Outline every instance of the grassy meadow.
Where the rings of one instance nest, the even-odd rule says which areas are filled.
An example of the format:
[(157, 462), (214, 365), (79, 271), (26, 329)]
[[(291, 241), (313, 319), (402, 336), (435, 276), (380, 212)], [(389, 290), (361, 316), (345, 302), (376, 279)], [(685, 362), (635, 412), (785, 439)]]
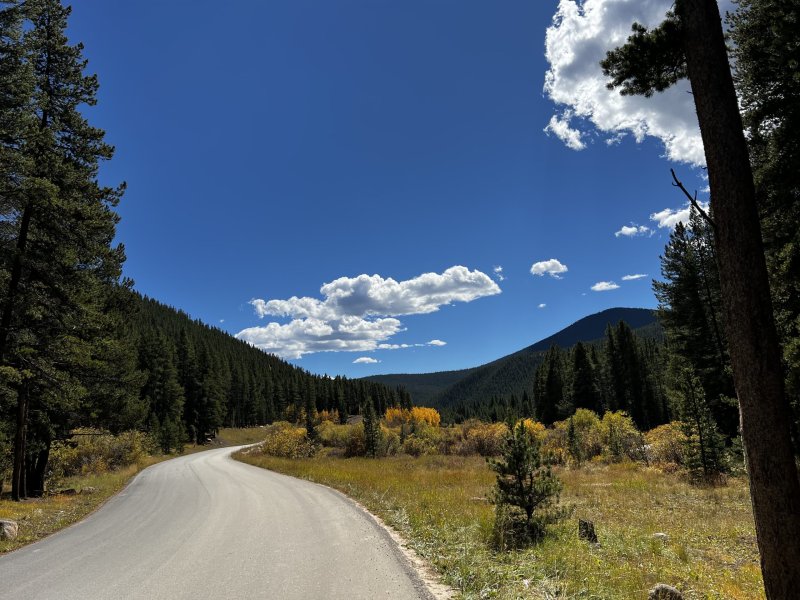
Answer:
[[(236, 458), (254, 465), (329, 485), (356, 499), (402, 534), (417, 553), (426, 559), (463, 598), (542, 598), (628, 599), (643, 598), (657, 581), (681, 588), (686, 598), (738, 600), (764, 598), (748, 490), (745, 481), (731, 477), (723, 487), (701, 487), (689, 484), (679, 474), (669, 474), (631, 461), (618, 464), (588, 464), (578, 468), (560, 467), (556, 471), (565, 484), (561, 502), (572, 507), (572, 516), (552, 528), (549, 537), (528, 549), (497, 553), (490, 548), (495, 509), (489, 501), (495, 477), (483, 458), (476, 456), (402, 455), (380, 458), (343, 458), (324, 451), (318, 457), (294, 459), (272, 457), (259, 452), (239, 453)], [(577, 518), (593, 520), (601, 544), (595, 547), (577, 538)], [(667, 541), (653, 537), (653, 533), (666, 533)]]

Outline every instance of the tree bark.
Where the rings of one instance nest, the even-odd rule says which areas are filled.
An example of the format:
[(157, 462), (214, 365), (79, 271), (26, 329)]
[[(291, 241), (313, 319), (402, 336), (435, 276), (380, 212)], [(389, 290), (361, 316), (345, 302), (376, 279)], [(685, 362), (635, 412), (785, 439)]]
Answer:
[(715, 238), (725, 321), (734, 379), (740, 406), (743, 438), (745, 444), (751, 496), (765, 589), (769, 600), (794, 598), (800, 588), (800, 481), (795, 463), (790, 435), (791, 411), (785, 393), (780, 349), (774, 321), (751, 168), (738, 105), (731, 76), (718, 7), (715, 0), (677, 0), (676, 11), (682, 23), (688, 70), (704, 147), (711, 191), (711, 205), (717, 229)]
[(27, 420), (27, 395), (26, 386), (23, 384), (19, 386), (17, 396), (17, 424), (15, 436), (14, 458), (12, 472), (12, 500), (18, 501), (25, 497), (25, 467), (24, 463), (25, 451), (25, 428)]

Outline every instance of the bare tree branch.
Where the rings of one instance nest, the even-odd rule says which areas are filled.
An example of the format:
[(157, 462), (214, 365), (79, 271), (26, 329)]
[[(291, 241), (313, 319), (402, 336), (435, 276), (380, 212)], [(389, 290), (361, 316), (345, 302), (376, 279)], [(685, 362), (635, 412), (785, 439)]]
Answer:
[(674, 182), (672, 187), (678, 187), (685, 195), (689, 200), (691, 204), (699, 213), (704, 220), (716, 231), (716, 225), (704, 209), (699, 204), (696, 197), (697, 192), (695, 190), (695, 195), (693, 196), (688, 192), (682, 183), (677, 177), (674, 169), (670, 169)]

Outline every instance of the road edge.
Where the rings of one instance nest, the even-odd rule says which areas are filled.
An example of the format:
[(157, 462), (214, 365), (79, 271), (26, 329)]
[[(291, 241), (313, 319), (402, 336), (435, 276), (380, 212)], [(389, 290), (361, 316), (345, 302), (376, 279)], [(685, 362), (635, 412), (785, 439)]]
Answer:
[(385, 538), (418, 589), (430, 600), (452, 600), (457, 594), (456, 590), (442, 582), (439, 573), (412, 548), (406, 539), (395, 529), (385, 523), (381, 517), (373, 513), (361, 503), (340, 490), (326, 484), (303, 478), (297, 477), (248, 463), (237, 459), (234, 454), (245, 448), (240, 448), (229, 454), (228, 458), (244, 465), (318, 486), (326, 489), (365, 514), (370, 522), (381, 535)]

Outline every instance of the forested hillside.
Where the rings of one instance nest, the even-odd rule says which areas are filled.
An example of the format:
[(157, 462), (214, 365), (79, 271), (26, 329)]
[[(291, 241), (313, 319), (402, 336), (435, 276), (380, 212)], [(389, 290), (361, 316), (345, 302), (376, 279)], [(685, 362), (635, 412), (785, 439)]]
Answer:
[(282, 419), (303, 422), (306, 411), (336, 413), (343, 423), (348, 415), (359, 413), (370, 399), (380, 413), (393, 406), (410, 406), (410, 397), (404, 390), (369, 381), (313, 375), (274, 356), (263, 352), (223, 332), (155, 300), (134, 294), (131, 327), (138, 353), (138, 366), (143, 382), (137, 403), (127, 422), (112, 423), (114, 429), (147, 428), (160, 431), (165, 448), (187, 437), (201, 443), (221, 426), (239, 427), (263, 424)]
[(504, 397), (510, 402), (512, 395), (521, 401), (523, 394), (532, 395), (536, 369), (542, 363), (548, 350), (554, 345), (566, 350), (579, 342), (596, 342), (605, 338), (607, 325), (624, 321), (643, 338), (662, 339), (663, 333), (653, 310), (634, 308), (612, 308), (583, 318), (560, 331), (519, 351), (484, 365), (465, 370), (422, 374), (375, 375), (365, 379), (391, 385), (401, 385), (408, 390), (415, 405), (430, 406), (442, 410), (448, 418), (456, 418), (479, 414), (486, 417), (494, 413), (488, 405), (501, 403)]

